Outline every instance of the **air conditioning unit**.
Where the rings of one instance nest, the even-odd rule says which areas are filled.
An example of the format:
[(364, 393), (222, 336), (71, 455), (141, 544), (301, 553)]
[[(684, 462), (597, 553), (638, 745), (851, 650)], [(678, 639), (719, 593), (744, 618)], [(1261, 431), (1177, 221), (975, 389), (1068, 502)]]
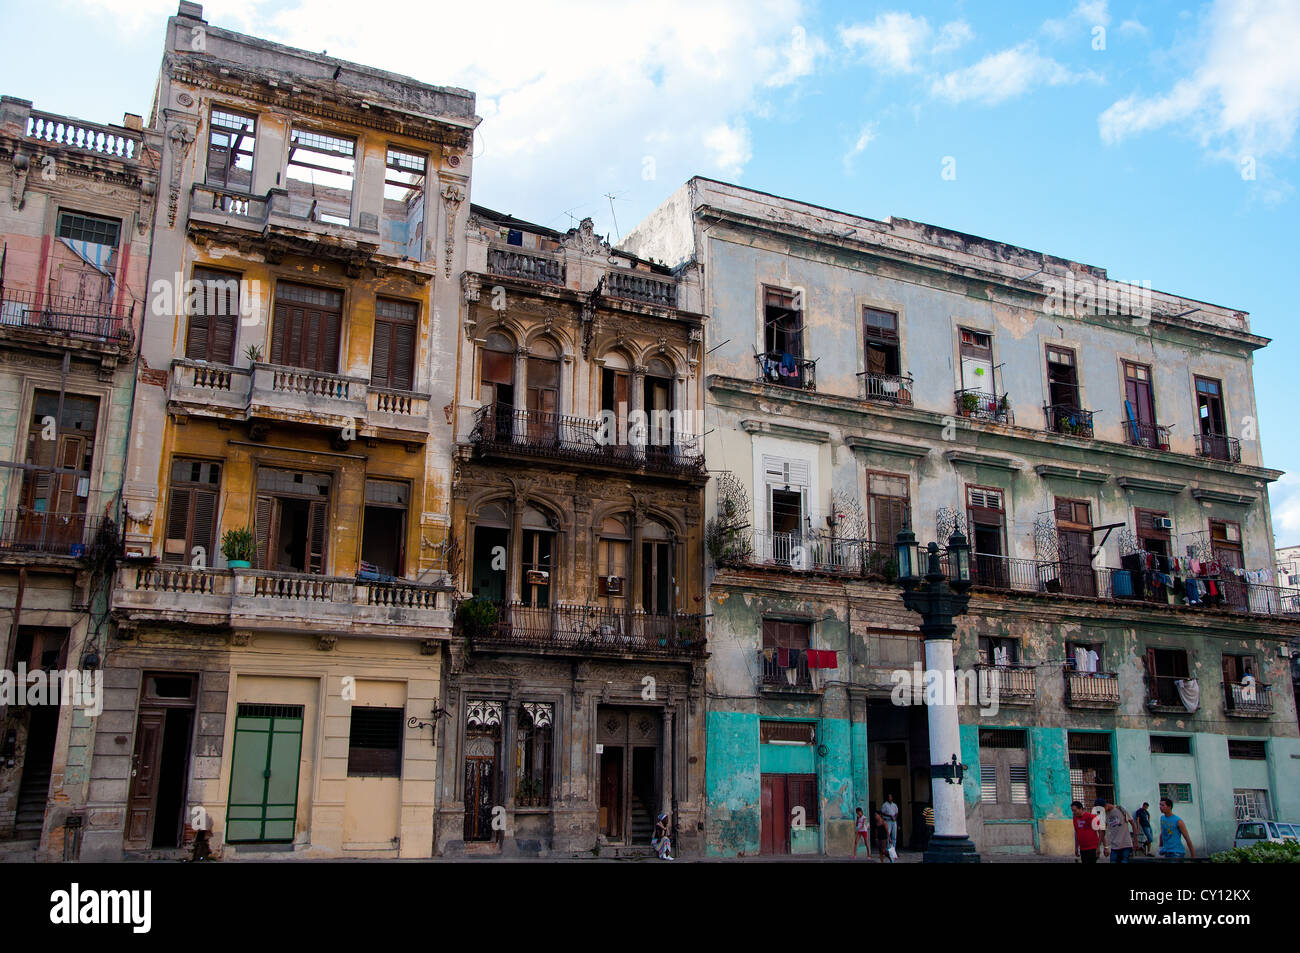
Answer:
[(531, 585), (545, 585), (549, 583), (549, 572), (542, 570), (529, 570), (527, 573), (527, 583)]
[(1152, 522), (1155, 529), (1170, 531), (1173, 529), (1173, 522), (1171, 518), (1167, 517), (1154, 517)]
[(618, 576), (604, 576), (599, 578), (601, 593), (603, 595), (619, 596), (623, 594), (623, 578)]

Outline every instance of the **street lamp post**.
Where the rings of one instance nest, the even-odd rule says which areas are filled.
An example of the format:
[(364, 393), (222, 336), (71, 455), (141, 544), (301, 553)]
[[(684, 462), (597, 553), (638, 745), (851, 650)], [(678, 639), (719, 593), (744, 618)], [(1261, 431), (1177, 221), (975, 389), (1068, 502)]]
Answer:
[(897, 534), (896, 554), (905, 607), (923, 617), (920, 629), (924, 637), (927, 679), (938, 679), (938, 703), (927, 702), (931, 784), (935, 829), (923, 857), (926, 863), (978, 863), (981, 859), (967, 833), (963, 784), (965, 768), (960, 759), (960, 740), (953, 653), (954, 618), (967, 612), (971, 582), (970, 545), (959, 529), (949, 538), (947, 550), (951, 579), (944, 575), (938, 544), (929, 542), (925, 555), (926, 565), (922, 567), (920, 550), (914, 534), (908, 529)]

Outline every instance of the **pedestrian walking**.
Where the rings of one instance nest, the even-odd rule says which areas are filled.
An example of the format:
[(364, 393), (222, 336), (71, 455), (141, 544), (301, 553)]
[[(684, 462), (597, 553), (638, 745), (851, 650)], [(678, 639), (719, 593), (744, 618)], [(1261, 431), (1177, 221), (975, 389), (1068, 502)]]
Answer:
[(1071, 804), (1075, 837), (1075, 854), (1084, 864), (1096, 864), (1099, 846), (1099, 838), (1096, 826), (1097, 815), (1085, 810), (1082, 803), (1074, 800)]
[(1128, 863), (1131, 857), (1137, 832), (1137, 824), (1124, 808), (1108, 800), (1105, 805), (1106, 831), (1106, 843), (1105, 848), (1111, 863)]
[(896, 853), (899, 807), (893, 800), (892, 794), (886, 794), (884, 803), (881, 807), (880, 811), (885, 820), (889, 837), (888, 848)]
[(856, 860), (859, 843), (865, 845), (867, 849), (867, 859), (871, 860), (872, 849), (869, 837), (869, 826), (868, 821), (861, 807), (856, 808), (855, 825), (855, 841), (854, 856)]
[(888, 823), (880, 811), (875, 811), (873, 818), (873, 835), (880, 862), (893, 861), (888, 855), (889, 843)]
[[(1173, 803), (1170, 799), (1162, 797), (1159, 803), (1160, 813), (1160, 832), (1159, 853), (1161, 857), (1180, 859), (1186, 857), (1195, 857), (1193, 845), (1183, 820), (1173, 813)], [(1186, 843), (1186, 852), (1183, 848), (1184, 839)]]
[(1143, 802), (1142, 806), (1134, 812), (1134, 817), (1142, 831), (1139, 840), (1139, 845), (1144, 856), (1150, 856), (1152, 844), (1154, 840), (1149, 809), (1149, 802)]

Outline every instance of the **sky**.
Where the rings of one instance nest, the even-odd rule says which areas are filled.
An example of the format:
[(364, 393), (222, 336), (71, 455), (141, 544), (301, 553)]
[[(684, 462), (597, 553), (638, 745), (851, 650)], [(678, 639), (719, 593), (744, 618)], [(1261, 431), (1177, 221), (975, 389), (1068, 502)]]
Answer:
[[(1257, 422), (1266, 465), (1289, 473), (1270, 489), (1277, 545), (1300, 545), (1300, 390), (1287, 386), (1300, 359), (1292, 302), (1299, 255), (1300, 1), (1226, 0), (1186, 4), (1142, 0), (836, 3), (811, 0), (700, 0), (411, 3), (403, 0), (212, 0), (203, 6), (209, 23), (476, 93), (481, 124), (475, 139), (473, 201), (562, 231), (588, 216), (615, 241), (692, 175), (703, 175), (880, 220), (897, 215), (1107, 268), (1112, 278), (1150, 283), (1153, 288), (1251, 313), (1252, 330), (1274, 341), (1256, 355)], [(171, 0), (0, 0), (0, 36), (47, 39), (9, 43), (0, 64), (0, 92), (32, 100), (37, 108), (99, 122), (119, 122), (124, 111), (149, 115)]]

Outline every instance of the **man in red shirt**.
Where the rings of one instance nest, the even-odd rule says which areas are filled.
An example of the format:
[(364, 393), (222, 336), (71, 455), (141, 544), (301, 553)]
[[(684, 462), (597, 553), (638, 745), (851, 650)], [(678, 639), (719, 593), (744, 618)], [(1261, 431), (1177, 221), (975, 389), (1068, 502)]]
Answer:
[(1075, 837), (1076, 856), (1085, 864), (1096, 863), (1100, 841), (1095, 823), (1098, 817), (1091, 812), (1085, 811), (1082, 802), (1076, 801), (1071, 804)]

